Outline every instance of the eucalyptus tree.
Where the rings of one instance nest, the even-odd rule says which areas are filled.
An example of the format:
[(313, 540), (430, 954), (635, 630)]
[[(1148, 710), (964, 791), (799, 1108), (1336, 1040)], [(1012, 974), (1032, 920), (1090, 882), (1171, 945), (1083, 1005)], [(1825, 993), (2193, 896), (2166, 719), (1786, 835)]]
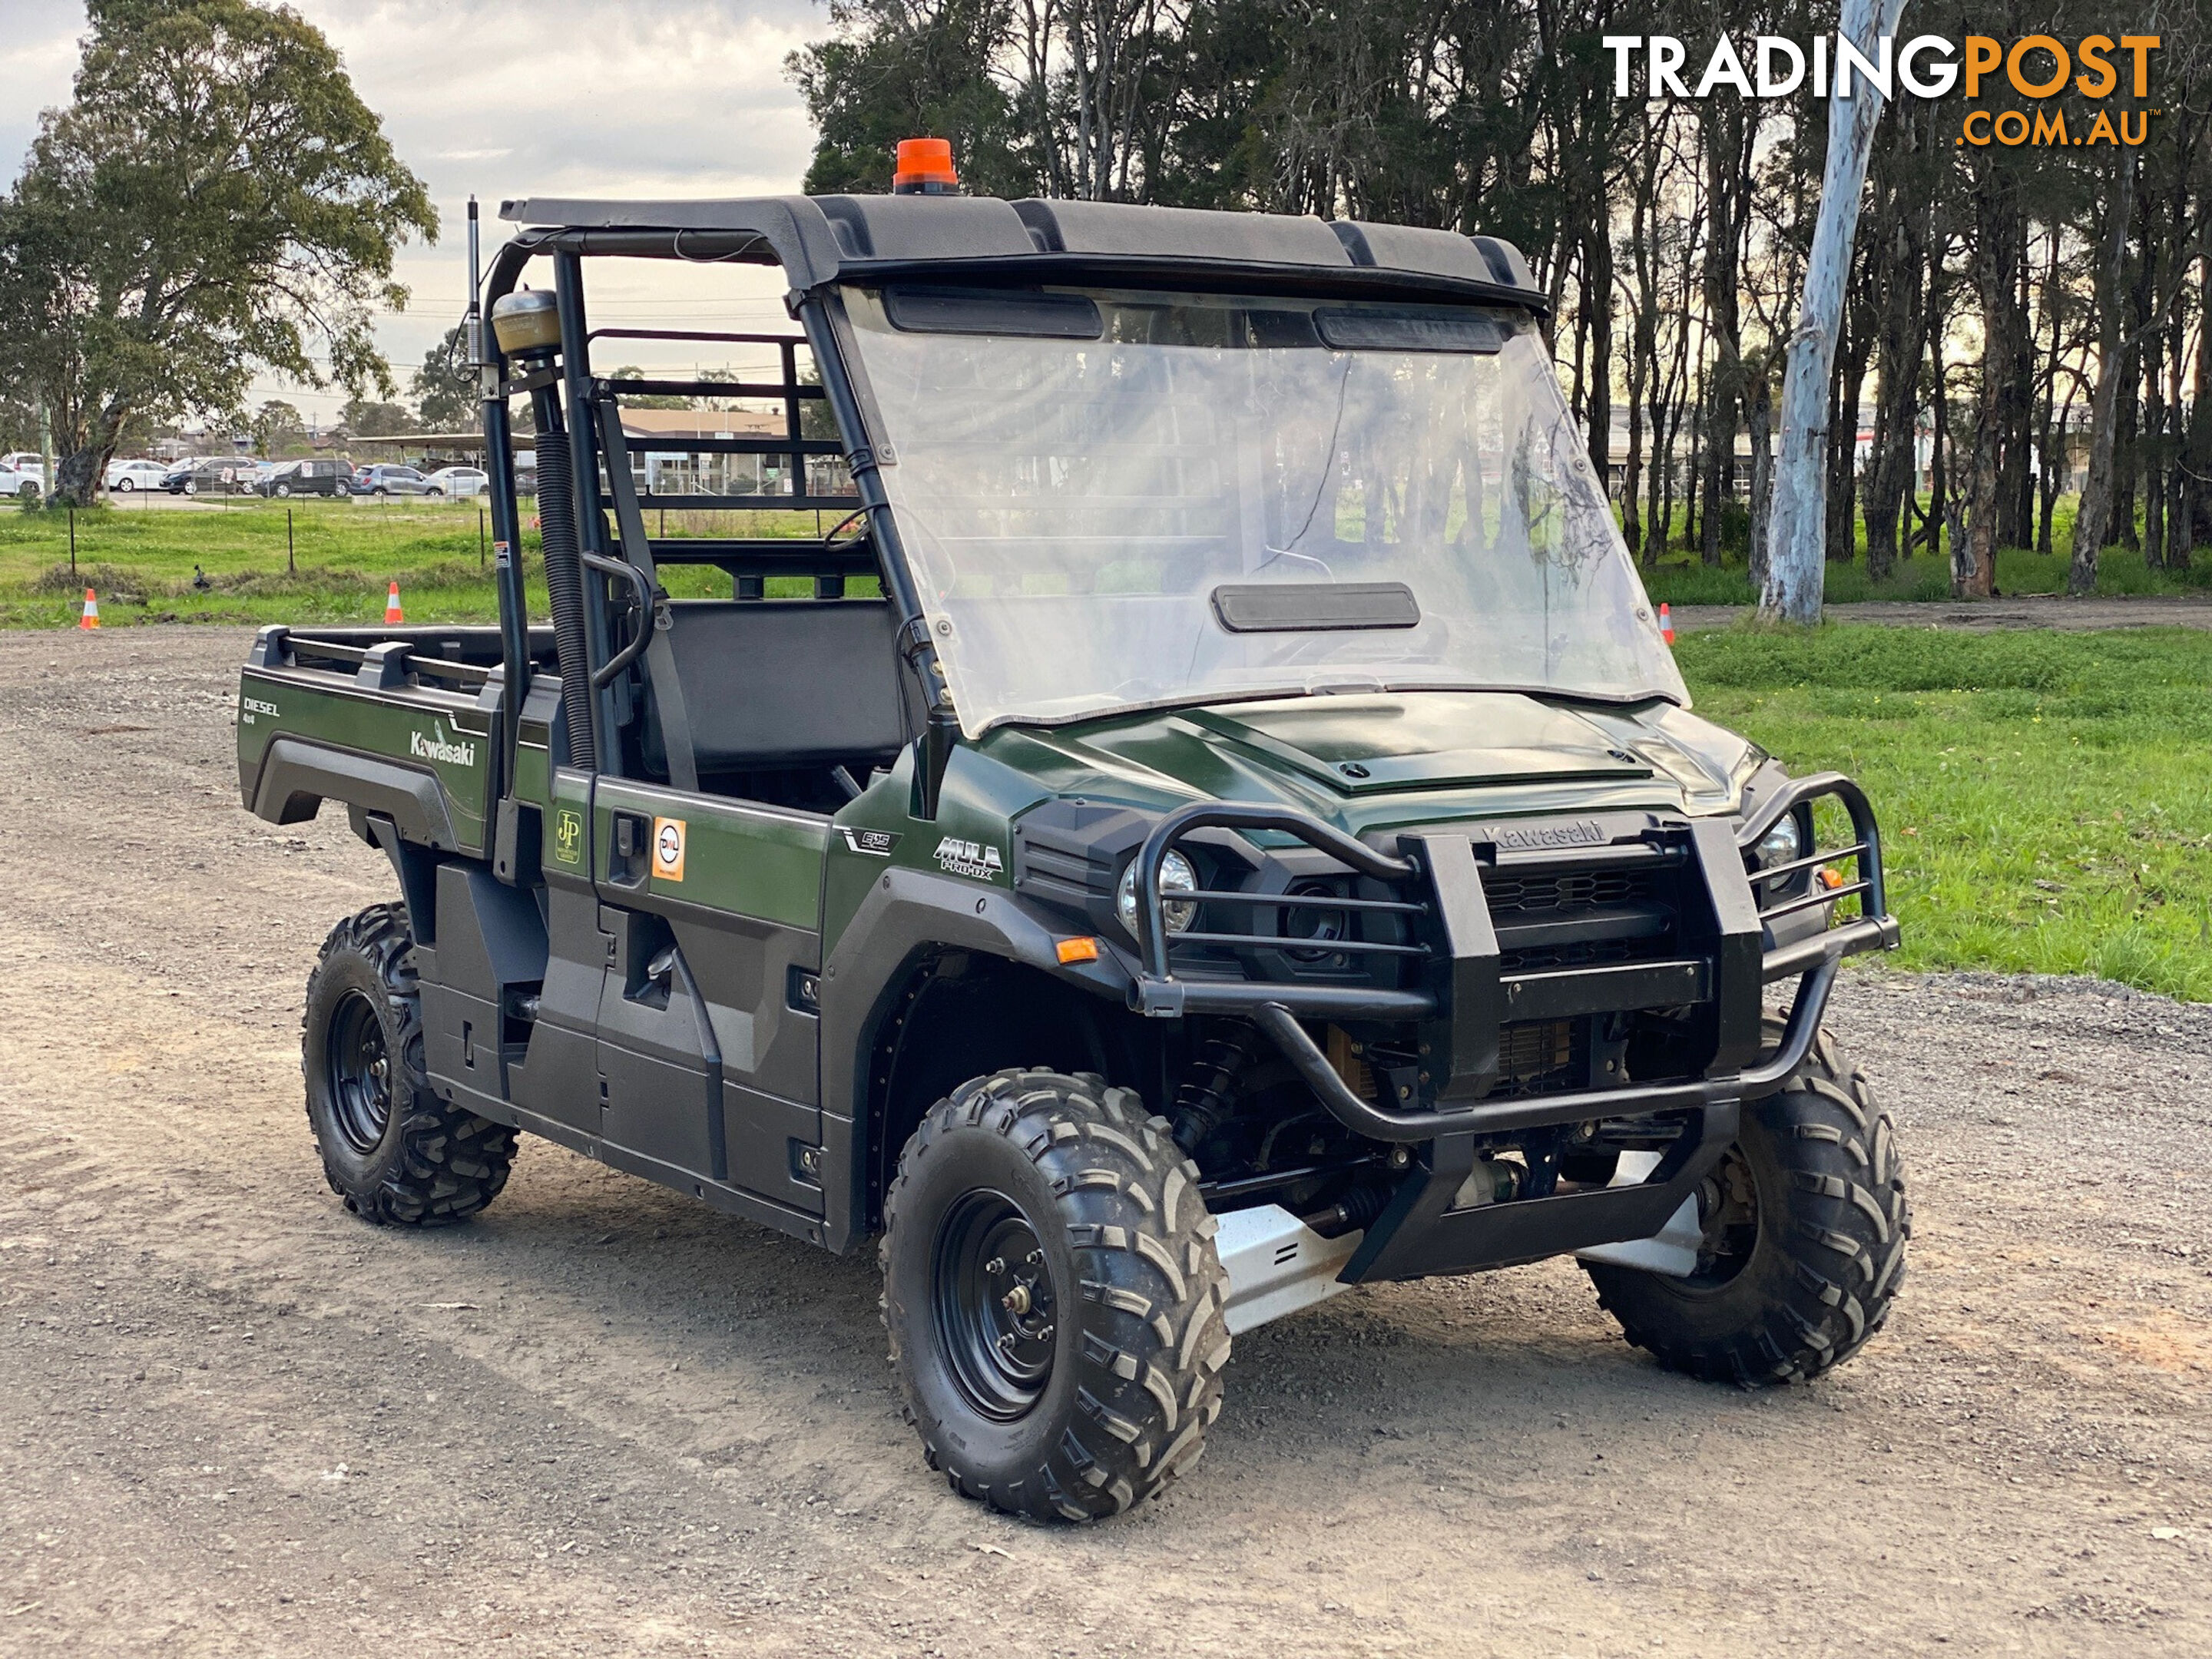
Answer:
[(376, 311), (403, 307), (407, 293), (392, 279), (395, 252), (410, 236), (434, 237), (438, 219), (422, 183), (395, 155), (378, 118), (357, 96), (329, 41), (295, 13), (233, 0), (90, 0), (83, 52), (69, 106), (45, 113), (22, 173), (0, 216), (0, 366), (42, 395), (52, 416), (59, 499), (89, 504), (119, 436), (133, 419), (239, 408), (254, 374), (270, 370), (304, 384), (392, 391), (391, 372), (373, 337)]

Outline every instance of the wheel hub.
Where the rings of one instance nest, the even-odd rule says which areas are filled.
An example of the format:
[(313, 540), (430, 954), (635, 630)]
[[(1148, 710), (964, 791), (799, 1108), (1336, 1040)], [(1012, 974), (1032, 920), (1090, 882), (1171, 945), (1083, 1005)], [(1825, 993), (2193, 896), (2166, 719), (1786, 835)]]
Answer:
[(381, 1020), (371, 1000), (358, 991), (349, 991), (331, 1014), (325, 1048), (327, 1079), (336, 1127), (350, 1149), (364, 1156), (374, 1152), (383, 1140), (391, 1121), (391, 1066)]
[(939, 1227), (933, 1266), (935, 1326), (950, 1370), (963, 1398), (980, 1413), (998, 1421), (1012, 1421), (1026, 1414), (1042, 1398), (1051, 1376), (1057, 1334), (1055, 1288), (1040, 1237), (1017, 1205), (1002, 1193), (983, 1189), (965, 1194), (950, 1208)]
[(1696, 1272), (1690, 1283), (1703, 1288), (1714, 1288), (1730, 1281), (1747, 1266), (1759, 1237), (1759, 1210), (1755, 1179), (1740, 1147), (1731, 1146), (1698, 1188), (1698, 1198), (1701, 1239)]

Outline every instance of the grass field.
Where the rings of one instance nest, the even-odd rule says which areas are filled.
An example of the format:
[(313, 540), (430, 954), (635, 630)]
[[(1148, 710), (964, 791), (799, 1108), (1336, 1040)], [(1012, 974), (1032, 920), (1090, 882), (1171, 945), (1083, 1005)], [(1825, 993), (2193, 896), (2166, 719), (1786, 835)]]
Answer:
[[(1864, 526), (1856, 524), (1856, 556), (1851, 563), (1831, 562), (1826, 567), (1823, 592), (1831, 604), (1869, 600), (1941, 601), (1951, 598), (1948, 554), (1905, 560), (1881, 583), (1869, 580), (1864, 562)], [(1643, 573), (1651, 599), (1674, 605), (1751, 605), (1756, 601), (1742, 553), (1727, 553), (1720, 568), (1705, 568), (1694, 552), (1675, 550), (1662, 557), (1656, 569)], [(2075, 501), (2070, 495), (2054, 504), (2052, 554), (2045, 556), (2020, 548), (1998, 550), (1995, 585), (2006, 596), (2063, 593), (2068, 579)], [(2200, 562), (2186, 573), (2148, 568), (2142, 554), (2114, 546), (2100, 556), (2098, 592), (2107, 596), (2202, 592), (2212, 586), (2212, 565)]]
[[(1684, 636), (1679, 656), (1705, 714), (1751, 736), (1800, 771), (1834, 767), (1862, 779), (1886, 825), (1894, 908), (1905, 921), (1905, 965), (2094, 974), (2185, 998), (2212, 999), (2212, 635), (2170, 629), (2099, 635), (1938, 633), (1924, 629), (1830, 627), (1811, 634), (1742, 629)], [(78, 516), (78, 575), (69, 574), (66, 522), (52, 514), (0, 512), (0, 625), (61, 627), (74, 622), (84, 585), (97, 586), (106, 625), (146, 621), (337, 623), (380, 620), (386, 580), (397, 576), (410, 622), (489, 621), (495, 612), (475, 507), (311, 501), (292, 504), (293, 571), (288, 571), (285, 507), (264, 502), (184, 510), (120, 508)], [(1674, 601), (1747, 602), (1741, 570), (1722, 572), (1742, 591), (1721, 591), (1714, 572), (1662, 570), (1652, 591)], [(2062, 586), (2063, 563), (2014, 552), (1999, 565), (2007, 592)], [(2117, 552), (2104, 561), (2106, 592), (2130, 592), (2171, 580)], [(683, 570), (669, 584), (684, 592), (723, 592), (714, 573)], [(1903, 576), (1948, 593), (1930, 560)], [(1847, 577), (1864, 586), (1862, 567), (1830, 570), (1831, 597)], [(811, 514), (780, 526), (788, 534), (812, 533)], [(193, 591), (194, 565), (204, 569), (212, 591)], [(532, 580), (533, 611), (544, 615), (543, 581)]]
[(1702, 714), (1752, 737), (1799, 772), (1832, 768), (1856, 775), (1869, 792), (1883, 825), (1892, 908), (1904, 921), (1903, 966), (2094, 974), (2193, 1001), (2212, 998), (2212, 637), (2175, 629), (2074, 635), (2041, 630), (1976, 635), (1913, 629), (1832, 627), (1810, 633), (1739, 629), (1684, 637), (1678, 653)]
[[(381, 621), (389, 580), (398, 579), (410, 623), (489, 622), (496, 617), (486, 526), (475, 502), (434, 504), (386, 500), (278, 503), (240, 499), (180, 507), (113, 506), (76, 514), (74, 573), (67, 514), (0, 509), (0, 627), (56, 627), (76, 622), (86, 586), (96, 589), (106, 627), (149, 621), (249, 623), (279, 622), (326, 623)], [(815, 534), (816, 516), (811, 514), (781, 515), (763, 526), (757, 514), (742, 532), (710, 522), (733, 515), (670, 515), (669, 533)], [(705, 570), (670, 571), (665, 584), (680, 596), (726, 592), (726, 579)], [(525, 528), (526, 569), (538, 569), (538, 537)], [(533, 611), (544, 615), (543, 579), (532, 574)], [(193, 587), (196, 568), (210, 585), (205, 592)]]
[[(76, 560), (71, 573), (68, 515), (0, 508), (0, 627), (54, 627), (75, 621), (86, 585), (97, 588), (106, 626), (147, 620), (339, 623), (380, 620), (388, 580), (399, 580), (408, 619), (421, 622), (489, 621), (496, 611), (487, 563), (481, 564), (480, 508), (471, 502), (436, 505), (401, 501), (298, 501), (288, 504), (244, 500), (149, 508), (137, 501), (76, 514)], [(1707, 569), (1691, 553), (1672, 552), (1645, 579), (1653, 599), (1674, 604), (1750, 605), (1754, 599), (1741, 561)], [(1948, 568), (1936, 557), (1907, 561), (1884, 583), (1869, 582), (1863, 561), (1827, 568), (1828, 599), (1948, 599)], [(2114, 548), (2100, 559), (2099, 592), (2112, 596), (2212, 588), (2212, 561), (2181, 574), (2147, 569), (2141, 555)], [(2008, 549), (1998, 555), (1997, 585), (2007, 595), (2063, 592), (2067, 558)], [(732, 515), (669, 514), (668, 533), (815, 534), (816, 515), (793, 514), (776, 523), (736, 527)], [(683, 570), (669, 576), (672, 592), (702, 595), (721, 591), (717, 574)], [(2063, 549), (2070, 538), (2071, 500), (2060, 502), (2055, 536)], [(537, 536), (526, 529), (526, 559), (535, 566)], [(210, 589), (193, 589), (195, 566), (205, 573)]]

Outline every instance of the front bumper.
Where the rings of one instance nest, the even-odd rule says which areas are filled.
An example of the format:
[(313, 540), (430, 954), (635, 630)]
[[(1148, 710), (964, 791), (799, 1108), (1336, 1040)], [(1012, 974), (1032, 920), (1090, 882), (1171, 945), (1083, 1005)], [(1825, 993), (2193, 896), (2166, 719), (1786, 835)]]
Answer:
[[(1603, 848), (1520, 855), (1460, 830), (1405, 834), (1392, 854), (1286, 809), (1202, 803), (1164, 818), (1138, 855), (1139, 973), (1129, 994), (1132, 1006), (1155, 1018), (1206, 1013), (1246, 1018), (1271, 1039), (1334, 1118), (1365, 1139), (1419, 1148), (1416, 1160), (1342, 1272), (1345, 1283), (1468, 1272), (1653, 1235), (1668, 1221), (1734, 1140), (1743, 1104), (1777, 1091), (1803, 1062), (1844, 957), (1897, 945), (1899, 924), (1887, 911), (1878, 827), (1863, 791), (1840, 775), (1825, 774), (1784, 784), (1735, 827), (1712, 819), (1656, 823), (1641, 838)], [(1419, 896), (1394, 908), (1419, 911), (1428, 943), (1421, 984), (1395, 987), (1179, 980), (1171, 973), (1158, 874), (1169, 847), (1194, 829), (1214, 826), (1287, 832), (1362, 875)], [(1632, 864), (1667, 848), (1685, 864), (1685, 890), (1703, 906), (1670, 955), (1626, 963), (1535, 969), (1504, 963), (1485, 884), (1502, 867), (1519, 876), (1569, 865)], [(1713, 1061), (1702, 1076), (1498, 1097), (1500, 1033), (1516, 1023), (1687, 1006), (1704, 1010), (1713, 1035)], [(1455, 1207), (1479, 1151), (1503, 1135), (1680, 1113), (1682, 1127), (1657, 1167), (1638, 1184)], [(1441, 1063), (1420, 1074), (1419, 1098), (1386, 1103), (1355, 1091), (1303, 1022), (1412, 1022)], [(1850, 842), (1752, 876), (1744, 859), (1778, 818), (1828, 797), (1841, 802), (1853, 825)], [(1792, 977), (1799, 981), (1780, 1045), (1759, 1053), (1765, 986)], [(1856, 878), (1826, 885), (1826, 872), (1855, 862)], [(1807, 872), (1805, 891), (1771, 895)], [(1862, 914), (1838, 920), (1835, 907), (1856, 899)], [(1804, 932), (1808, 911), (1826, 925)]]

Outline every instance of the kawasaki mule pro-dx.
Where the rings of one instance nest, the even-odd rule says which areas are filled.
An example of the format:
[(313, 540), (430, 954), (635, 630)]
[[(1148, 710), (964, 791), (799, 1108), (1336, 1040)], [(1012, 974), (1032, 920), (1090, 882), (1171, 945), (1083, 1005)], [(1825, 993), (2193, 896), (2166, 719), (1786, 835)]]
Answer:
[[(842, 1253), (878, 1234), (890, 1352), (928, 1460), (963, 1493), (1019, 1515), (1084, 1520), (1121, 1510), (1192, 1464), (1218, 1412), (1234, 1335), (1353, 1286), (1577, 1255), (1628, 1338), (1673, 1368), (1740, 1384), (1808, 1377), (1852, 1354), (1881, 1323), (1898, 1289), (1909, 1219), (1893, 1127), (1820, 1025), (1842, 957), (1893, 945), (1873, 813), (1849, 780), (1802, 777), (1692, 714), (1538, 330), (1546, 300), (1512, 246), (1431, 229), (1067, 201), (987, 199), (929, 189), (893, 195), (635, 203), (528, 199), (478, 292), (499, 628), (264, 629), (243, 675), (238, 726), (245, 801), (281, 823), (335, 799), (394, 866), (401, 899), (338, 925), (309, 984), (304, 1032), (308, 1109), (331, 1187), (370, 1221), (423, 1224), (466, 1218), (498, 1194), (522, 1129)], [(608, 258), (780, 265), (795, 329), (752, 336), (592, 326), (584, 289)], [(751, 379), (605, 377), (595, 361), (731, 348), (778, 366)], [(517, 502), (509, 403), (534, 414), (535, 508)], [(524, 513), (540, 522), (550, 627), (526, 611)]]

